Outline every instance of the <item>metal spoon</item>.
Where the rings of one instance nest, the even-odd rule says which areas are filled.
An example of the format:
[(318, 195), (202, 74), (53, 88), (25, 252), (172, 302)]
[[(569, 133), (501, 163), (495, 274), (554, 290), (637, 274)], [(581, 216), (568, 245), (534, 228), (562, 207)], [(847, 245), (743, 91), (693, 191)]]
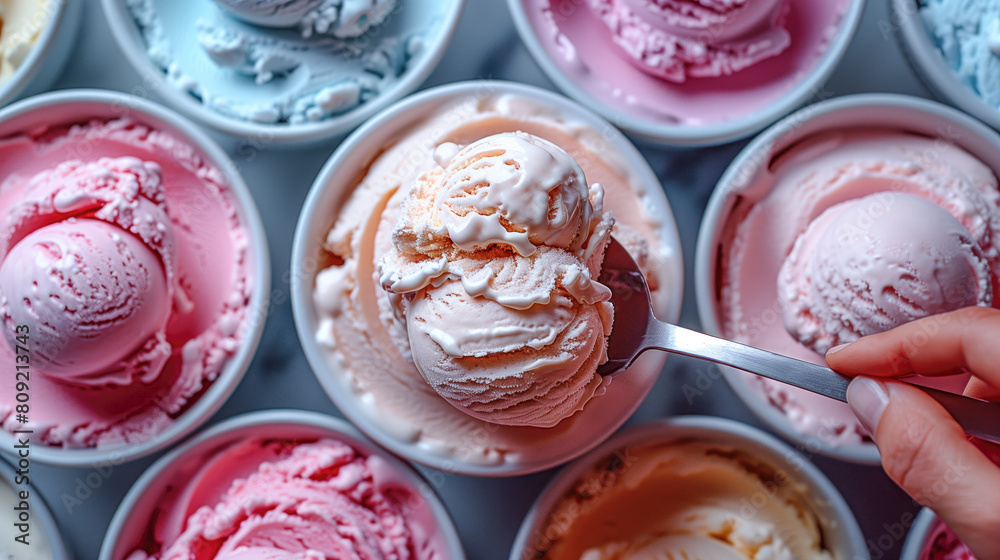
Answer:
[[(729, 366), (845, 402), (849, 379), (828, 368), (712, 336), (661, 321), (652, 314), (649, 291), (641, 270), (624, 247), (613, 238), (607, 250), (599, 281), (611, 288), (615, 319), (607, 350), (609, 360), (596, 369), (601, 376), (613, 376), (624, 370), (645, 350), (654, 349), (684, 355)], [(1000, 443), (1000, 403), (994, 403), (914, 385), (939, 402), (969, 434), (994, 443)]]

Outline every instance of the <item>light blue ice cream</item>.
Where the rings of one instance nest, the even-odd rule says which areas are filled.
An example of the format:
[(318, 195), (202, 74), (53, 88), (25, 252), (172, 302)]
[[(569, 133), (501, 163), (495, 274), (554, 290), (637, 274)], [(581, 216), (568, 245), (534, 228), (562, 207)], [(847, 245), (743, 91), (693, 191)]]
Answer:
[(170, 84), (189, 93), (212, 110), (232, 118), (259, 123), (296, 125), (322, 120), (351, 111), (395, 84), (410, 67), (412, 58), (420, 56), (435, 19), (441, 19), (427, 3), (410, 0), (214, 0), (127, 0), (128, 7), (141, 31), (151, 60), (163, 70)]
[(935, 40), (950, 67), (957, 73), (961, 80), (980, 96), (989, 105), (1000, 110), (1000, 3), (996, 0), (923, 0), (921, 5), (920, 13), (931, 37)]

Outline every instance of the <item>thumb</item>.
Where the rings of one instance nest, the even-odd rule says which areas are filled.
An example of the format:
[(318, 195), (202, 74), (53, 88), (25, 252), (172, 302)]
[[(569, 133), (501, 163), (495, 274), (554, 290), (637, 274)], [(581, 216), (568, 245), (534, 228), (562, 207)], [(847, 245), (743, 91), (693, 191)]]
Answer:
[(1000, 523), (1000, 470), (971, 443), (962, 429), (937, 402), (917, 388), (895, 381), (858, 377), (853, 380), (848, 389), (848, 401), (857, 416), (873, 436), (880, 452), (885, 471), (899, 486), (918, 502), (933, 509), (980, 558), (1000, 558), (1000, 541), (995, 536)]

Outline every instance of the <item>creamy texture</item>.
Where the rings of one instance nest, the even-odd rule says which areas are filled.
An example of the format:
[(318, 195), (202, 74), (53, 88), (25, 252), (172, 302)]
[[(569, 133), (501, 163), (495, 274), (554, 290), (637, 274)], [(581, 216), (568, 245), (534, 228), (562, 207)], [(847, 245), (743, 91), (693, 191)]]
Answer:
[(788, 0), (687, 0), (677, 1), (655, 0), (588, 0), (591, 9), (609, 27), (613, 40), (641, 70), (672, 82), (683, 82), (690, 78), (716, 77), (735, 73), (784, 51), (790, 45), (790, 35), (783, 27), (784, 18), (789, 6)]
[[(656, 309), (661, 315), (669, 310), (674, 249), (663, 242), (670, 237), (666, 226), (652, 212), (659, 207), (659, 185), (645, 185), (633, 179), (629, 169), (601, 135), (558, 108), (517, 95), (486, 92), (454, 99), (444, 107), (400, 131), (396, 139), (367, 158), (349, 198), (329, 220), (336, 223), (326, 239), (324, 262), (335, 263), (318, 272), (314, 297), (320, 321), (316, 338), (329, 352), (337, 382), (361, 410), (361, 421), (373, 424), (399, 443), (415, 445), (430, 453), (477, 464), (517, 464), (547, 453), (567, 454), (558, 447), (568, 445), (571, 430), (602, 434), (614, 428), (647, 391), (657, 372), (637, 368), (615, 379), (604, 395), (592, 398), (584, 410), (551, 428), (504, 426), (481, 421), (452, 406), (428, 385), (414, 365), (406, 318), (401, 316), (395, 302), (383, 288), (378, 265), (393, 249), (394, 235), (406, 197), (419, 177), (435, 170), (440, 174), (442, 153), (454, 153), (472, 143), (495, 134), (519, 131), (541, 137), (559, 146), (577, 161), (588, 182), (601, 184), (606, 192), (603, 206), (617, 217), (612, 233), (636, 255), (648, 272)], [(522, 328), (541, 333), (549, 327), (505, 311)], [(476, 316), (465, 315), (448, 327), (455, 332), (476, 322)], [(451, 296), (441, 289), (441, 299), (428, 300), (427, 306), (447, 305)], [(480, 343), (469, 340), (469, 348), (505, 342), (485, 337)], [(581, 243), (566, 235), (570, 246)], [(418, 310), (416, 316), (433, 316)]]
[(590, 7), (577, 0), (522, 0), (535, 35), (558, 69), (587, 94), (611, 108), (647, 122), (670, 125), (703, 126), (741, 119), (767, 107), (800, 83), (825, 54), (851, 2), (847, 0), (816, 2), (799, 0), (586, 0)]
[[(993, 299), (990, 264), (968, 230), (948, 211), (927, 199), (907, 194), (882, 192), (851, 200), (832, 206), (819, 215), (797, 239), (778, 274), (778, 300), (783, 312), (785, 327), (793, 337), (822, 355), (831, 348), (871, 334), (882, 332), (923, 317), (975, 305), (991, 306)], [(884, 205), (885, 216), (873, 220), (868, 209)]]
[(176, 477), (166, 494), (161, 497), (141, 543), (127, 560), (242, 560), (257, 559), (280, 560), (332, 558), (358, 560), (441, 560), (446, 557), (437, 538), (433, 512), (418, 490), (410, 486), (404, 476), (378, 456), (366, 456), (344, 443), (330, 438), (304, 442), (250, 439), (239, 441), (181, 467), (189, 477)]
[[(742, 198), (726, 220), (721, 237), (718, 289), (719, 319), (724, 337), (823, 365), (822, 349), (926, 315), (970, 304), (988, 305), (1000, 290), (1000, 193), (995, 175), (986, 165), (955, 145), (935, 139), (886, 130), (859, 130), (822, 133), (803, 140), (784, 151), (740, 190)], [(774, 406), (785, 412), (797, 430), (831, 444), (861, 443), (868, 438), (847, 405), (778, 383), (754, 378)], [(964, 381), (955, 379), (948, 388), (959, 389)]]
[(607, 359), (605, 348), (613, 316), (610, 290), (596, 281), (613, 221), (610, 214), (603, 214), (603, 189), (598, 183), (588, 187), (582, 170), (569, 154), (543, 138), (521, 133), (504, 133), (483, 138), (456, 152), (454, 144), (443, 144), (435, 150), (437, 166), (418, 178), (401, 204), (401, 216), (392, 233), (393, 246), (379, 263), (380, 281), (405, 315), (410, 348), (416, 367), (435, 391), (459, 409), (477, 418), (498, 424), (550, 427), (583, 408), (603, 383), (595, 368)]
[(19, 512), (13, 508), (20, 505), (21, 499), (18, 493), (27, 489), (23, 486), (12, 487), (7, 480), (0, 479), (0, 543), (0, 558), (16, 560), (50, 560), (54, 558), (48, 538), (40, 519), (35, 513), (41, 495), (33, 489), (28, 489), (27, 507), (30, 514), (28, 544), (13, 540), (23, 533), (14, 525), (21, 522), (18, 518)]
[[(345, 114), (393, 87), (424, 52), (424, 45), (439, 31), (430, 26), (444, 17), (449, 4), (439, 2), (425, 8), (413, 0), (398, 4), (391, 0), (322, 0), (316, 1), (218, 0), (217, 4), (203, 0), (126, 0), (144, 39), (150, 59), (164, 71), (170, 85), (190, 94), (210, 109), (230, 118), (266, 124), (301, 125)], [(282, 28), (298, 25), (299, 32)]]
[[(84, 122), (67, 128), (42, 129), (0, 140), (0, 217), (0, 316), (6, 339), (0, 346), (0, 361), (13, 364), (18, 324), (27, 326), (32, 356), (30, 426), (38, 442), (63, 447), (107, 447), (143, 442), (164, 430), (212, 383), (247, 337), (253, 261), (245, 229), (224, 175), (192, 147), (163, 132), (128, 119)], [(25, 428), (16, 419), (13, 385), (0, 389), (0, 419), (6, 431)]]
[(0, 5), (0, 82), (8, 80), (17, 70), (28, 56), (56, 8), (55, 0), (4, 0)]
[(919, 560), (977, 560), (968, 548), (954, 533), (948, 526), (939, 520), (936, 520), (928, 536), (924, 550), (920, 554)]
[(935, 41), (946, 61), (964, 84), (975, 92), (989, 105), (1000, 111), (1000, 4), (991, 0), (927, 0), (920, 3), (920, 13), (931, 37)]
[(304, 37), (308, 38), (315, 33), (332, 35), (339, 38), (354, 38), (379, 25), (385, 21), (399, 0), (213, 0), (222, 8), (234, 16), (249, 23), (267, 27), (288, 27), (297, 26)]
[(576, 559), (682, 558), (692, 560), (832, 560), (833, 554), (824, 548), (821, 519), (804, 498), (806, 488), (782, 471), (742, 451), (702, 442), (685, 441), (653, 444), (623, 449), (604, 459), (580, 479), (552, 510), (522, 557), (553, 560)]

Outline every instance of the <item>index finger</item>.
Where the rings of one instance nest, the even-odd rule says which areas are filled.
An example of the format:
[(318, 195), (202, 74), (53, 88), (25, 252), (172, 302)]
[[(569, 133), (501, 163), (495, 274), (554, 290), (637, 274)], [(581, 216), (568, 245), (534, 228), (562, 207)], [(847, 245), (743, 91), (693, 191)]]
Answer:
[(832, 349), (825, 358), (832, 369), (850, 376), (859, 375), (886, 377), (899, 377), (916, 374), (931, 376), (950, 375), (965, 369), (994, 387), (1000, 387), (1000, 309), (981, 307), (971, 307), (924, 318), (882, 333), (864, 337), (845, 346)]

